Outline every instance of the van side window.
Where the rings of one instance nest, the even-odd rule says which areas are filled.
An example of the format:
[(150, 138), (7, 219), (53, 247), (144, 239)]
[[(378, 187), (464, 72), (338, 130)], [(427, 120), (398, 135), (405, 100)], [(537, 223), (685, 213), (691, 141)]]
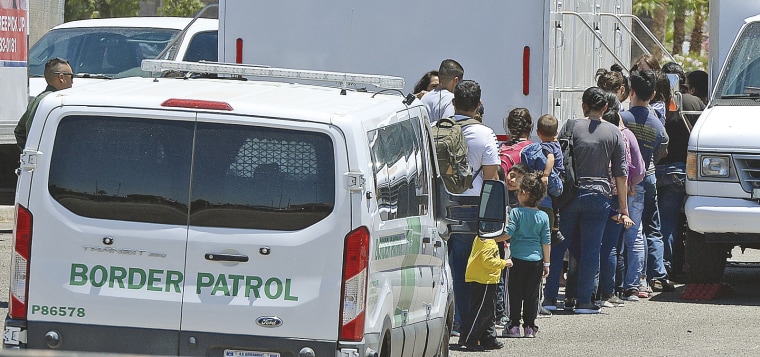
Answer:
[(207, 31), (195, 34), (189, 43), (183, 59), (185, 61), (198, 62), (202, 60), (216, 62), (218, 58), (218, 31)]
[(281, 230), (298, 230), (313, 225), (326, 217), (332, 212), (335, 201), (335, 173), (334, 152), (331, 139), (325, 134), (301, 131), (223, 124), (198, 123), (193, 173), (190, 224), (199, 226)]
[(86, 217), (127, 221), (187, 225), (189, 178), (194, 123), (187, 122), (113, 117), (72, 116), (61, 119), (55, 138), (47, 187), (53, 199), (75, 214)]
[(421, 140), (422, 136), (419, 123), (419, 118), (412, 118), (367, 132), (370, 145), (376, 195), (375, 195), (382, 220), (387, 220), (427, 214), (427, 171), (422, 151), (423, 147)]

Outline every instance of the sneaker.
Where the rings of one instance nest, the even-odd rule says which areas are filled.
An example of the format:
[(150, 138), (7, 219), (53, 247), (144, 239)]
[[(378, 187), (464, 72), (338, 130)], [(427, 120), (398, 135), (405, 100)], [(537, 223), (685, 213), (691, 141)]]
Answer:
[(624, 306), (625, 301), (615, 295), (611, 295), (606, 301), (616, 307), (620, 307)]
[(573, 311), (575, 307), (576, 301), (575, 303), (575, 299), (571, 298), (567, 299), (566, 300), (563, 309), (565, 311)]
[(639, 301), (639, 290), (635, 288), (630, 288), (626, 290), (625, 289), (623, 300), (628, 301)]
[(499, 318), (495, 324), (495, 328), (497, 328), (501, 329), (505, 328), (508, 322), (508, 320), (506, 317), (502, 316), (500, 319)]
[[(542, 302), (540, 311), (541, 310), (556, 311), (557, 309), (557, 300), (555, 299), (546, 299)], [(552, 312), (548, 313), (551, 314), (551, 313)]]
[[(552, 312), (542, 306), (540, 306), (539, 309), (539, 317), (550, 317), (552, 316)], [(556, 309), (556, 306), (555, 307)]]
[(654, 291), (669, 292), (675, 291), (675, 287), (672, 282), (671, 282), (667, 279), (660, 279), (652, 282), (651, 286)]
[(482, 342), (480, 346), (482, 348), (485, 350), (492, 350), (501, 349), (505, 346), (502, 342), (495, 339), (491, 340), (490, 340)]
[(460, 332), (456, 330), (453, 330), (453, 328), (450, 334), (451, 337), (460, 337)]
[(587, 304), (580, 304), (575, 308), (574, 312), (577, 314), (596, 314), (600, 313), (601, 307), (591, 303)]
[(597, 302), (596, 300), (596, 305), (597, 305), (604, 308), (612, 308), (616, 306), (612, 304), (612, 303), (606, 300), (598, 300)]
[(511, 326), (507, 329), (503, 330), (502, 336), (504, 337), (513, 338), (517, 338), (521, 337), (520, 333), (520, 329), (519, 326)]
[(535, 338), (538, 331), (538, 327), (525, 327), (524, 330), (524, 336), (522, 337), (529, 338)]

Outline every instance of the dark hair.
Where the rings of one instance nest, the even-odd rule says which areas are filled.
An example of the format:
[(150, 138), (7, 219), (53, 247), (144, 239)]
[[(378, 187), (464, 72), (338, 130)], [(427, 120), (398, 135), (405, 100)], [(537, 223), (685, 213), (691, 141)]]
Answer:
[(513, 139), (525, 136), (529, 136), (533, 126), (532, 118), (528, 109), (526, 108), (513, 108), (503, 120), (505, 132), (508, 132), (512, 140)]
[(621, 72), (613, 71), (611, 70), (609, 71), (603, 68), (597, 70), (595, 77), (597, 86), (607, 91), (615, 92), (622, 86), (624, 86), (624, 78)]
[(607, 92), (598, 87), (588, 87), (584, 92), (582, 96), (582, 102), (587, 106), (589, 110), (602, 110), (607, 103), (606, 96)]
[(629, 95), (630, 89), (630, 84), (629, 77), (624, 74), (622, 66), (616, 63), (610, 67), (610, 71), (618, 72), (620, 73), (623, 79), (623, 83), (624, 89), (623, 98), (620, 98), (621, 102), (627, 99)]
[(699, 70), (689, 72), (686, 76), (686, 79), (689, 83), (689, 88), (694, 88), (696, 97), (705, 98), (708, 96), (708, 75), (705, 71)]
[(557, 135), (558, 131), (558, 120), (553, 115), (549, 114), (545, 114), (538, 118), (536, 127), (538, 132), (546, 136), (553, 136)]
[(66, 60), (58, 57), (54, 57), (45, 63), (44, 72), (44, 76), (47, 82), (51, 83), (56, 74), (53, 72), (59, 71), (59, 66), (64, 64), (69, 66), (69, 62)]
[(649, 70), (643, 71), (635, 70), (631, 72), (630, 78), (632, 91), (642, 100), (647, 101), (651, 100), (656, 87), (657, 79), (654, 71)]
[(675, 62), (669, 62), (664, 64), (662, 68), (661, 72), (665, 74), (674, 74), (678, 75), (679, 79), (679, 91), (684, 92), (686, 91), (685, 84), (685, 79), (686, 77), (683, 69), (681, 65)]
[(656, 84), (656, 92), (653, 101), (660, 101), (666, 103), (666, 111), (672, 96), (670, 82), (668, 78), (664, 73), (660, 72), (656, 72), (657, 81)]
[(470, 80), (463, 80), (456, 85), (454, 92), (454, 106), (459, 111), (472, 111), (476, 110), (480, 102), (481, 92), (480, 86), (477, 82)]
[(608, 92), (605, 96), (607, 103), (607, 109), (602, 116), (602, 119), (615, 125), (618, 126), (620, 121), (619, 111), (620, 109), (620, 102), (616, 95), (612, 92)]
[(438, 72), (439, 80), (442, 83), (446, 83), (451, 81), (455, 78), (459, 78), (462, 79), (464, 74), (464, 70), (462, 66), (456, 61), (452, 59), (446, 59), (441, 62)]
[(438, 71), (434, 70), (433, 70), (424, 74), (421, 79), (417, 82), (414, 88), (413, 93), (419, 93), (423, 91), (426, 91), (430, 84), (433, 76), (438, 76)]
[(523, 175), (530, 173), (531, 171), (530, 167), (526, 164), (521, 162), (514, 165), (509, 169), (508, 173), (513, 171)]
[(520, 190), (528, 193), (528, 201), (523, 205), (530, 207), (536, 207), (543, 197), (547, 194), (547, 186), (543, 183), (542, 178), (543, 173), (539, 172), (530, 172), (532, 173), (525, 174), (520, 181), (519, 186)]

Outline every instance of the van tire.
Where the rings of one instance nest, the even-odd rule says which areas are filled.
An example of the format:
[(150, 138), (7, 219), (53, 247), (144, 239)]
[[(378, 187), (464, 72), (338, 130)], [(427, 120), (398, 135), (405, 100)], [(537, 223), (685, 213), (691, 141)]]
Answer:
[(732, 247), (722, 244), (713, 244), (705, 242), (705, 235), (691, 230), (687, 230), (685, 240), (685, 258), (688, 268), (688, 277), (690, 283), (719, 283), (723, 275), (727, 258)]
[(391, 357), (391, 339), (390, 332), (386, 330), (386, 331), (383, 335), (382, 342), (381, 340), (380, 346), (380, 350), (378, 356), (381, 357)]
[(437, 353), (434, 355), (437, 357), (449, 357), (449, 344), (451, 333), (453, 326), (453, 319), (454, 309), (453, 304), (450, 304), (445, 318), (445, 322), (444, 327), (442, 332), (441, 341)]

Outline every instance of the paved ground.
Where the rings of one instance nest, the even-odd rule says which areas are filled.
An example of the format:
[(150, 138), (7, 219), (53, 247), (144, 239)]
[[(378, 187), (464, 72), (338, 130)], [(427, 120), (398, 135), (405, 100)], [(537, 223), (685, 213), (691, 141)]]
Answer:
[[(679, 284), (675, 292), (657, 293), (650, 299), (637, 302), (628, 302), (624, 307), (605, 309), (598, 315), (574, 315), (563, 312), (549, 318), (541, 318), (537, 322), (541, 329), (536, 339), (500, 339), (506, 346), (500, 351), (477, 352), (452, 351), (451, 355), (456, 357), (477, 355), (485, 357), (510, 355), (525, 356), (598, 356), (607, 355), (664, 356), (715, 356), (720, 355), (743, 356), (760, 356), (760, 324), (757, 319), (760, 314), (760, 251), (748, 250), (743, 255), (737, 247), (726, 270), (723, 280), (735, 289), (734, 296), (712, 301), (690, 301), (679, 299), (686, 286)], [(452, 338), (450, 343), (456, 343), (458, 339)]]

